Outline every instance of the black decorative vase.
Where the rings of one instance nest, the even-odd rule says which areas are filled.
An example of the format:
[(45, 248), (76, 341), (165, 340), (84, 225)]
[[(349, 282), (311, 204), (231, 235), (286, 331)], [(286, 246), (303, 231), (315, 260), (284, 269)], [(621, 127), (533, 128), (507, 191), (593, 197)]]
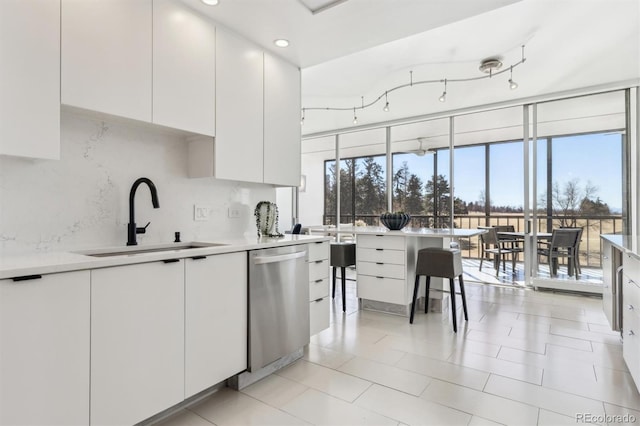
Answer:
[(410, 214), (402, 213), (384, 213), (380, 215), (380, 220), (382, 224), (390, 230), (400, 230), (406, 226), (410, 222), (411, 218)]

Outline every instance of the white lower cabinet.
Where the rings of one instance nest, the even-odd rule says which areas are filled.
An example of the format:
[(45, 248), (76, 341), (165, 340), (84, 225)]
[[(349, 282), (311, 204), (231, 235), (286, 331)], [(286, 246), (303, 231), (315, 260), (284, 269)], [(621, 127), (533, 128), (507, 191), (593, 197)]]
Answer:
[(357, 242), (357, 268), (358, 272), (357, 293), (358, 298), (403, 305), (410, 303), (411, 297), (410, 287), (412, 276), (407, 269), (407, 254), (405, 237), (399, 236), (377, 235), (359, 235)]
[(309, 282), (310, 318), (310, 335), (312, 336), (330, 327), (329, 285), (329, 241), (319, 242), (308, 244)]
[(128, 425), (137, 423), (184, 400), (184, 260), (172, 260), (91, 270), (91, 425)]
[(622, 286), (623, 294), (623, 356), (630, 373), (633, 378), (637, 388), (640, 392), (640, 260), (639, 260), (628, 255), (623, 256), (623, 282)]
[(185, 314), (185, 399), (246, 369), (247, 365), (247, 252), (226, 254), (194, 257), (186, 260), (185, 269)]
[(90, 277), (89, 271), (73, 272), (0, 280), (0, 425), (86, 425), (89, 420)]

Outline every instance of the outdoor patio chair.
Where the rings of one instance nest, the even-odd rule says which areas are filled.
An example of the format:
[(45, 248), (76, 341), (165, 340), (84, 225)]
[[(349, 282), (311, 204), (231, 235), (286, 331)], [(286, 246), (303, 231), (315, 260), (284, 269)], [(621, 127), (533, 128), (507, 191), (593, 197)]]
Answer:
[(506, 272), (505, 264), (507, 255), (511, 255), (512, 265), (512, 273), (515, 274), (516, 270), (515, 266), (517, 257), (519, 253), (523, 252), (523, 249), (516, 244), (518, 241), (514, 239), (499, 238), (497, 234), (497, 227), (478, 227), (478, 229), (484, 229), (488, 232), (480, 235), (480, 241), (481, 253), (479, 269), (481, 272), (483, 262), (487, 254), (494, 254), (494, 266), (496, 270), (496, 277), (499, 273), (500, 263), (502, 260), (503, 272)]
[(579, 263), (579, 253), (578, 249), (582, 233), (582, 228), (560, 228), (553, 229), (552, 234), (551, 241), (539, 241), (537, 251), (538, 257), (543, 256), (547, 257), (547, 262), (550, 264), (551, 276), (557, 276), (559, 260), (561, 258), (567, 258), (568, 275), (572, 276), (575, 269), (577, 279), (581, 271)]

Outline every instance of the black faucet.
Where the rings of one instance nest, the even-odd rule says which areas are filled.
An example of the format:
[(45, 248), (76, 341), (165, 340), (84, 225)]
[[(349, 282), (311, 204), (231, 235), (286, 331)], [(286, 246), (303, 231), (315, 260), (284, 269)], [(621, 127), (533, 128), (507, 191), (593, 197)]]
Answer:
[(145, 233), (150, 223), (149, 221), (145, 227), (139, 228), (137, 227), (135, 221), (134, 206), (134, 202), (136, 191), (139, 185), (143, 183), (147, 184), (151, 193), (152, 203), (154, 208), (159, 208), (159, 205), (156, 187), (151, 180), (145, 177), (141, 177), (134, 182), (130, 191), (129, 202), (129, 212), (128, 237), (127, 246), (137, 245), (136, 235)]

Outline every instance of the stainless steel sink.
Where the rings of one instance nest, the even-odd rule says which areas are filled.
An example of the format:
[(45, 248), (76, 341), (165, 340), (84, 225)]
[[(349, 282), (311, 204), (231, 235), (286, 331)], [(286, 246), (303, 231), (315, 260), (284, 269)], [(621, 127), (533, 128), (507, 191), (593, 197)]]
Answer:
[(130, 247), (123, 247), (115, 249), (102, 249), (82, 251), (76, 253), (94, 257), (126, 256), (169, 251), (178, 252), (195, 249), (222, 246), (224, 246), (228, 244), (216, 243), (207, 243), (194, 242), (190, 243), (178, 243), (170, 245), (144, 247), (138, 247), (134, 246)]

